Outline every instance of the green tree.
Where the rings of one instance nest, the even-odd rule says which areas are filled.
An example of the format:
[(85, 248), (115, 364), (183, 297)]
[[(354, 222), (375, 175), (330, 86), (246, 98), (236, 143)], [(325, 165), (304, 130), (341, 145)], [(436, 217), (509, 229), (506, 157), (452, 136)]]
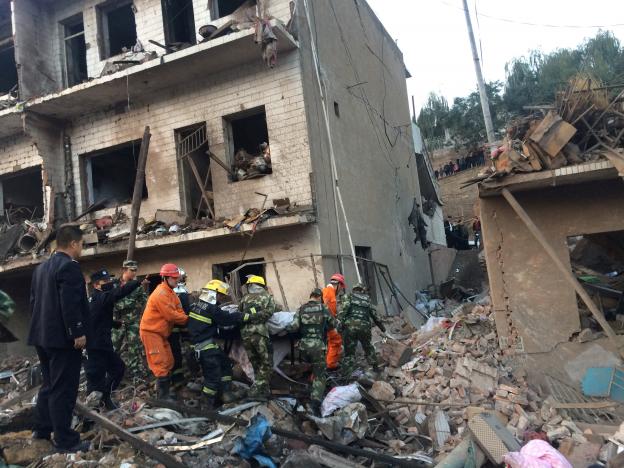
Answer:
[(421, 110), (417, 119), (417, 123), (422, 132), (426, 143), (429, 148), (434, 148), (440, 146), (436, 143), (445, 139), (445, 130), (447, 127), (447, 121), (450, 109), (447, 101), (444, 97), (432, 92), (429, 96), (426, 104)]

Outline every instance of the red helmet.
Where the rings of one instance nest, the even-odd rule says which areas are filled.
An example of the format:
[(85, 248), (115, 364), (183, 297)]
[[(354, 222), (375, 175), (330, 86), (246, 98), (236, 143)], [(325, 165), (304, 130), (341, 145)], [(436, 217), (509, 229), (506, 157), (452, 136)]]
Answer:
[(342, 285), (344, 288), (345, 286), (345, 279), (343, 275), (339, 273), (335, 273), (337, 274), (332, 275), (330, 279), (330, 281), (336, 281)]
[(170, 263), (167, 263), (162, 266), (160, 270), (160, 276), (165, 277), (179, 278), (180, 274), (178, 267), (174, 264)]

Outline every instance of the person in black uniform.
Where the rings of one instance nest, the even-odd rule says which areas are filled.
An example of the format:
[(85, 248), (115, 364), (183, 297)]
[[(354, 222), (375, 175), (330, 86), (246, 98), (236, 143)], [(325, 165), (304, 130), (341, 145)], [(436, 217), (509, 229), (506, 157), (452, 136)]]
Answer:
[(56, 233), (57, 250), (51, 257), (35, 269), (32, 280), (30, 300), (31, 320), (28, 338), (28, 344), (35, 347), (40, 361), (43, 380), (38, 396), (35, 412), (35, 425), (33, 437), (39, 439), (49, 439), (54, 431), (54, 444), (59, 451), (68, 453), (89, 450), (89, 442), (81, 442), (79, 434), (71, 429), (72, 415), (78, 392), (82, 353), (87, 343), (88, 323), (88, 305), (85, 281), (77, 260), (82, 252), (82, 233), (78, 226), (61, 226)]
[[(184, 384), (184, 375), (183, 358), (182, 339), (186, 334), (187, 330), (182, 326), (175, 326), (172, 331), (168, 339), (174, 359), (174, 365), (171, 376), (171, 382), (175, 387), (179, 387)], [(187, 276), (185, 271), (181, 268), (179, 268), (180, 275), (177, 286), (174, 290), (180, 300), (184, 312), (188, 315), (191, 308), (191, 297), (186, 287)]]
[(244, 317), (240, 312), (229, 313), (222, 310), (219, 305), (227, 300), (229, 288), (227, 284), (219, 280), (211, 280), (201, 291), (198, 302), (192, 305), (187, 326), (194, 349), (201, 366), (204, 380), (202, 392), (208, 410), (213, 409), (218, 401), (228, 403), (243, 396), (235, 392), (229, 391), (232, 379), (232, 363), (215, 340), (218, 326), (230, 326), (240, 324)]
[(117, 405), (111, 400), (111, 393), (119, 386), (125, 371), (125, 363), (114, 350), (112, 342), (113, 312), (114, 306), (117, 301), (129, 295), (140, 286), (145, 286), (149, 282), (145, 278), (142, 283), (135, 280), (126, 282), (123, 286), (115, 287), (111, 276), (107, 270), (103, 269), (91, 274), (91, 283), (94, 289), (89, 302), (90, 339), (87, 345), (87, 361), (85, 365), (85, 371), (87, 379), (87, 394), (94, 392), (101, 392), (100, 402), (109, 410), (117, 409)]

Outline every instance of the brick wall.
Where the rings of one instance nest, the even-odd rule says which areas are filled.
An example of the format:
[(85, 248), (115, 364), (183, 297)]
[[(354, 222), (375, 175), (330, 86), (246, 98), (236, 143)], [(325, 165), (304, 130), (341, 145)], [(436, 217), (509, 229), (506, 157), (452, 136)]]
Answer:
[(223, 116), (264, 105), (266, 110), (267, 122), (273, 165), (273, 174), (262, 178), (233, 183), (229, 182), (224, 170), (213, 163), (213, 187), (215, 198), (216, 217), (230, 217), (246, 211), (250, 207), (259, 207), (263, 199), (253, 192), (268, 193), (269, 199), (287, 197), (299, 204), (312, 204), (312, 197), (309, 179), (311, 168), (298, 55), (296, 51), (279, 56), (278, 66), (270, 71), (263, 64), (245, 65), (212, 75), (204, 82), (181, 86), (141, 103), (133, 101), (130, 89), (131, 111), (119, 113), (112, 111), (87, 115), (74, 121), (68, 131), (71, 138), (74, 157), (74, 173), (79, 207), (83, 208), (81, 190), (80, 155), (140, 138), (145, 125), (150, 125), (152, 135), (146, 173), (149, 198), (142, 204), (142, 216), (149, 218), (157, 209), (180, 209), (181, 205), (175, 147), (174, 130), (206, 121), (210, 150), (223, 160), (227, 160), (223, 120)]
[(39, 154), (38, 149), (27, 136), (23, 135), (22, 136), (0, 139), (0, 175), (18, 171), (22, 169), (42, 164), (42, 159)]
[[(32, 96), (61, 89), (63, 81), (64, 53), (63, 36), (61, 22), (81, 12), (84, 21), (88, 76), (99, 77), (104, 66), (110, 58), (102, 60), (100, 55), (98, 6), (105, 2), (101, 0), (65, 0), (52, 3), (43, 7), (38, 0), (21, 0), (16, 3), (18, 14), (16, 15), (20, 22), (17, 29), (25, 52), (42, 51), (37, 63), (29, 63), (34, 67), (45, 67), (46, 77), (34, 69), (32, 73), (21, 78), (30, 81), (48, 81), (45, 87), (35, 83), (32, 89)], [(147, 51), (153, 51), (162, 56), (165, 50), (150, 43), (150, 39), (163, 44), (165, 40), (161, 0), (134, 0), (137, 36)], [(211, 21), (207, 0), (193, 0), (195, 27), (196, 32), (201, 26), (211, 23), (219, 25), (225, 22), (227, 18)], [(267, 14), (286, 23), (290, 17), (288, 0), (270, 0)], [(33, 62), (24, 55), (23, 63)]]

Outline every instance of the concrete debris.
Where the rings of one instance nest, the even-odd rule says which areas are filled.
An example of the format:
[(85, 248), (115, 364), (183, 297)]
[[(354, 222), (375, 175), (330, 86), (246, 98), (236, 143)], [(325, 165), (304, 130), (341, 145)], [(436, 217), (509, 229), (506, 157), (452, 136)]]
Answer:
[[(448, 459), (448, 466), (455, 466), (456, 459), (474, 451), (476, 459), (482, 461), (486, 452), (468, 424), (480, 415), (506, 437), (521, 443), (537, 438), (559, 446), (562, 454), (578, 466), (601, 460), (605, 462), (617, 456), (617, 447), (624, 442), (624, 429), (613, 428), (607, 436), (601, 426), (584, 425), (569, 418), (567, 409), (580, 403), (557, 400), (538, 385), (533, 385), (527, 374), (499, 349), (491, 305), (460, 304), (447, 300), (440, 312), (447, 315), (418, 330), (399, 316), (389, 319), (386, 335), (374, 330), (372, 339), (381, 355), (389, 338), (410, 351), (411, 360), (398, 367), (388, 362), (378, 373), (356, 372), (357, 383), (330, 375), (333, 386), (329, 391), (326, 400), (348, 389), (351, 396), (320, 418), (305, 408), (307, 399), (296, 388), (304, 378), (307, 368), (286, 359), (279, 365), (288, 379), (281, 385), (272, 382), (273, 394), (280, 397), (265, 403), (236, 403), (224, 406), (218, 418), (200, 408), (201, 377), (189, 376), (187, 386), (178, 392), (178, 397), (185, 405), (159, 407), (150, 397), (153, 390), (146, 385), (123, 386), (115, 394), (120, 410), (99, 413), (106, 423), (93, 423), (83, 416), (76, 419), (77, 427), (92, 447), (87, 453), (54, 455), (52, 445), (46, 441), (33, 441), (30, 432), (33, 410), (31, 390), (38, 385), (36, 363), (14, 357), (0, 363), (0, 433), (0, 449), (6, 463), (23, 464), (38, 463), (42, 466), (156, 466), (153, 449), (189, 467), (241, 465), (240, 457), (232, 452), (236, 439), (245, 436), (248, 423), (258, 414), (270, 424), (272, 435), (262, 442), (262, 455), (289, 467), (303, 461), (311, 466), (346, 467), (361, 466), (371, 452), (395, 465), (425, 466)], [(236, 379), (246, 380), (237, 365)], [(591, 409), (596, 403), (582, 403)], [(116, 431), (102, 429), (108, 425)], [(358, 364), (365, 367), (363, 358)]]

